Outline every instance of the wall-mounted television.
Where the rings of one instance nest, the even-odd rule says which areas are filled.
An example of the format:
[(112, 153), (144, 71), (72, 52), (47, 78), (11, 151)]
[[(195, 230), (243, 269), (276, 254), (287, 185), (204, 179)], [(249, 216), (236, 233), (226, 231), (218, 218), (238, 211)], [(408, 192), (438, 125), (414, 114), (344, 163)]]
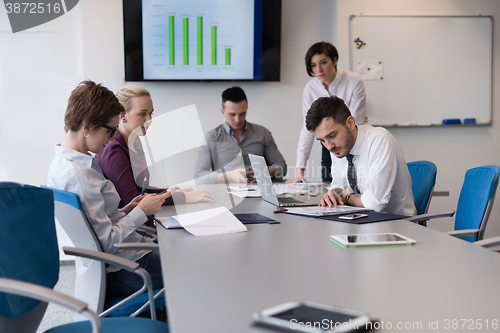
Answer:
[(223, 81), (227, 80), (250, 81), (280, 81), (281, 7), (281, 0), (123, 0), (125, 63), (125, 81), (177, 81), (184, 80)]

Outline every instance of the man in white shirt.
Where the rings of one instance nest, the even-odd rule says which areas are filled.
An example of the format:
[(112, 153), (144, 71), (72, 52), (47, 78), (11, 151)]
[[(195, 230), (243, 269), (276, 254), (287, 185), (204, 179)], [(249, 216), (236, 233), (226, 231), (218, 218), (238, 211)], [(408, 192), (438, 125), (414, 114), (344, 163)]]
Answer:
[(332, 178), (331, 189), (323, 196), (320, 206), (334, 206), (342, 204), (368, 208), (375, 211), (412, 216), (417, 213), (411, 188), (412, 184), (403, 152), (396, 140), (386, 129), (369, 125), (356, 125), (356, 121), (342, 99), (334, 96), (320, 98), (313, 103), (306, 116), (306, 126), (309, 131), (313, 131), (316, 137), (330, 152), (332, 156)]

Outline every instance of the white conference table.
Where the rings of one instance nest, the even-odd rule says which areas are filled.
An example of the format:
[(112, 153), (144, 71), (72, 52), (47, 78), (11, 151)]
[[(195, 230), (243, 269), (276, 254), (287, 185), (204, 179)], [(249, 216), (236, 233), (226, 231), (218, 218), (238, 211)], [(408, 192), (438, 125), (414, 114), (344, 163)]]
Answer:
[[(248, 224), (248, 232), (202, 237), (196, 237), (181, 229), (167, 230), (159, 226), (158, 234), (166, 293), (170, 328), (172, 333), (213, 332), (273, 332), (269, 329), (252, 326), (252, 313), (291, 300), (304, 300), (344, 307), (369, 313), (379, 318), (381, 327), (378, 332), (404, 331), (409, 332), (470, 332), (470, 326), (481, 332), (499, 331), (491, 327), (500, 320), (500, 254), (404, 220), (399, 220), (357, 225), (284, 214), (273, 214), (275, 206), (255, 198), (242, 200), (232, 209), (233, 213), (257, 213), (279, 220), (281, 224)], [(360, 248), (343, 248), (329, 240), (329, 234), (397, 232), (417, 240), (416, 245)], [(177, 206), (177, 211), (207, 209), (220, 204), (221, 203)], [(175, 215), (174, 206), (162, 209)], [(435, 327), (437, 320), (438, 330), (429, 328), (431, 324)]]

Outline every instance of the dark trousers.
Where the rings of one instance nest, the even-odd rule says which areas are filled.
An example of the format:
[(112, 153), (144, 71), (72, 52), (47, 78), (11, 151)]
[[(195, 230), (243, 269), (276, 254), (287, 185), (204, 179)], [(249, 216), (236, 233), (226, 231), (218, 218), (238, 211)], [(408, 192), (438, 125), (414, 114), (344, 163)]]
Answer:
[(331, 166), (332, 162), (331, 158), (330, 151), (327, 149), (322, 145), (322, 152), (321, 167), (321, 171), (322, 181), (330, 183), (332, 181), (331, 172)]
[[(126, 297), (140, 289), (143, 285), (143, 279), (138, 275), (127, 271), (121, 268), (118, 272), (107, 273), (106, 284), (106, 297)], [(147, 270), (151, 277), (154, 290), (163, 288), (163, 283), (159, 251), (152, 251), (137, 261), (141, 268)]]

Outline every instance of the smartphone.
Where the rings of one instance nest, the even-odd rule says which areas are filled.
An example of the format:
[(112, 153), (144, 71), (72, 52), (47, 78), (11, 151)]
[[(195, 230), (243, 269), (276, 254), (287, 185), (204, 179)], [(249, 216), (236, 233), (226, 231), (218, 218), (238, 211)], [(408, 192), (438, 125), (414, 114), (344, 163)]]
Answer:
[(172, 187), (174, 188), (168, 188), (165, 190), (159, 193), (159, 195), (166, 193), (170, 191), (174, 192), (175, 191), (181, 189), (177, 187)]
[(365, 217), (368, 215), (366, 214), (354, 213), (356, 214), (352, 214), (340, 216), (338, 217), (339, 219), (352, 220), (360, 218)]
[(296, 332), (323, 332), (327, 333), (356, 332), (363, 331), (369, 329), (372, 324), (376, 320), (365, 313), (333, 306), (304, 301), (291, 301), (273, 307), (254, 314), (253, 319), (255, 324), (268, 326), (283, 330), (288, 330)]

